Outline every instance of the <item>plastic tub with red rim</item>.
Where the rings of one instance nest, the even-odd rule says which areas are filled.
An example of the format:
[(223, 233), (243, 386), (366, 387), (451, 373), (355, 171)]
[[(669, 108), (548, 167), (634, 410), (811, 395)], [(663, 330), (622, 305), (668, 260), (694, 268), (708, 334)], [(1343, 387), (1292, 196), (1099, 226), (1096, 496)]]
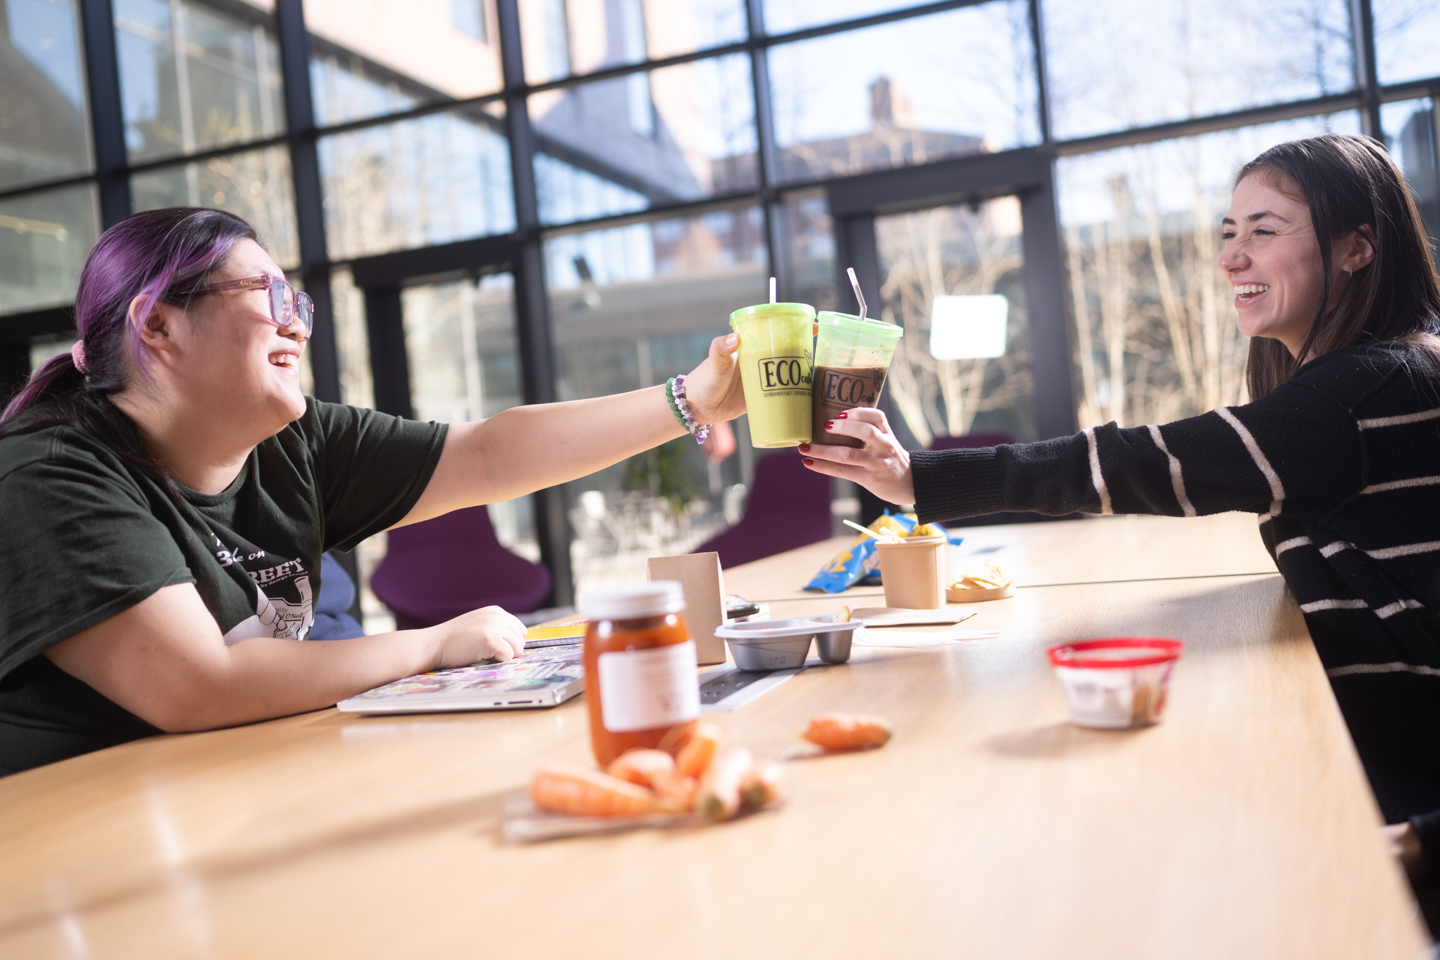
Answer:
[(1151, 725), (1159, 720), (1166, 706), (1169, 683), (1175, 664), (1183, 649), (1182, 641), (1165, 638), (1138, 638), (1128, 637), (1084, 640), (1049, 648), (1048, 656), (1062, 685), (1072, 722), (1080, 726), (1108, 729), (1123, 729)]

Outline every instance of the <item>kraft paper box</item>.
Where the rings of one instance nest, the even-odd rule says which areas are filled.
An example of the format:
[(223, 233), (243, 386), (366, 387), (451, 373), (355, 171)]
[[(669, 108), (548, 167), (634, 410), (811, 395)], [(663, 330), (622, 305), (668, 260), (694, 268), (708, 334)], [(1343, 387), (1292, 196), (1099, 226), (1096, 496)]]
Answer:
[(724, 624), (723, 582), (718, 553), (709, 552), (690, 555), (648, 558), (648, 580), (675, 580), (682, 584), (687, 606), (685, 618), (697, 647), (697, 658), (700, 665), (726, 662), (726, 649), (724, 639), (715, 636), (714, 631)]

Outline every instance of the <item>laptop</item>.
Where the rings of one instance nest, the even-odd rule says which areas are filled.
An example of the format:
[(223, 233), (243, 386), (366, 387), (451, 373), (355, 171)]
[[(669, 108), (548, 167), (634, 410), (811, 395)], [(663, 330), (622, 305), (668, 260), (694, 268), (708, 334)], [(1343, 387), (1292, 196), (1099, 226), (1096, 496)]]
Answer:
[(584, 692), (583, 645), (573, 643), (530, 650), (511, 660), (495, 663), (485, 663), (417, 675), (392, 682), (340, 702), (336, 706), (340, 711), (365, 714), (386, 714), (494, 710), (554, 707)]

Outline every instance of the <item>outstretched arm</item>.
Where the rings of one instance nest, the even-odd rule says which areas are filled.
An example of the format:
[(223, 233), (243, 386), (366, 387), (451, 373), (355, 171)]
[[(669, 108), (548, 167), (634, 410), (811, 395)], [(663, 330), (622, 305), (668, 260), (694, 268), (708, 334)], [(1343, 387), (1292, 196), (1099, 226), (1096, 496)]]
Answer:
[(986, 448), (905, 453), (879, 410), (857, 409), (836, 421), (833, 431), (863, 440), (864, 448), (811, 444), (801, 450), (812, 470), (855, 481), (891, 503), (914, 503), (922, 520), (952, 520), (1004, 511), (1020, 511), (1059, 516), (1074, 512), (1190, 516), (1234, 510), (1267, 513), (1322, 516), (1361, 488), (1359, 432), (1355, 416), (1337, 401), (1293, 380), (1260, 400), (1160, 426), (1122, 428), (1113, 423), (1054, 440)]
[[(506, 500), (587, 475), (684, 434), (666, 399), (663, 384), (627, 393), (592, 399), (515, 407), (482, 421), (451, 425), (436, 471), (419, 500), (400, 525), (426, 520), (457, 509)], [(739, 338), (733, 334), (713, 340), (706, 360), (686, 377), (686, 396), (698, 424), (712, 424), (732, 419), (745, 411), (737, 363), (734, 357)]]

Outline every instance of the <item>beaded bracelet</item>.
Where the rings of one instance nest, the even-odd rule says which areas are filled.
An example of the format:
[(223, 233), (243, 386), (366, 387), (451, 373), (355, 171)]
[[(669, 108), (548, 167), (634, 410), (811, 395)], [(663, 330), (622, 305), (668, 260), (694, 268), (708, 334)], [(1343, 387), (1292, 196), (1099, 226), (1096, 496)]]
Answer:
[(672, 411), (682, 426), (694, 436), (698, 444), (703, 444), (709, 435), (709, 425), (697, 425), (686, 399), (684, 385), (684, 374), (666, 381), (666, 396)]

